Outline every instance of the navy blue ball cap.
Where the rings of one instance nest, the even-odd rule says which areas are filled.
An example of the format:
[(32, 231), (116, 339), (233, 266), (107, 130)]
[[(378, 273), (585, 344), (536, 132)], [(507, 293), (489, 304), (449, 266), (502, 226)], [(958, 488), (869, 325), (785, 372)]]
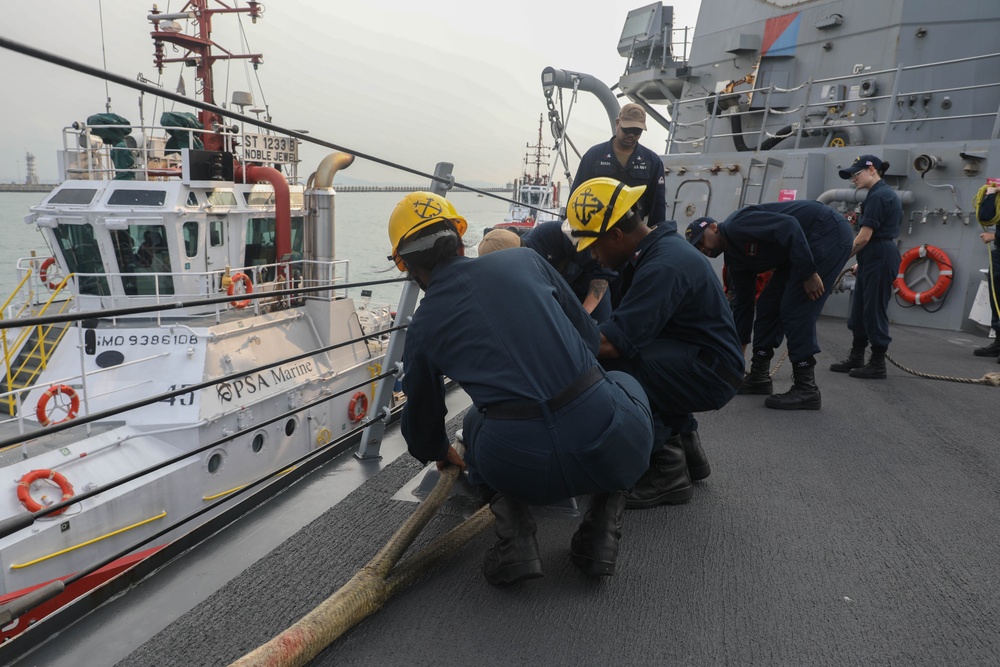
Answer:
[(875, 167), (876, 171), (881, 173), (883, 162), (877, 157), (873, 155), (862, 155), (854, 159), (856, 160), (847, 168), (839, 170), (839, 176), (843, 179), (849, 179), (854, 174), (870, 166)]
[(701, 240), (707, 227), (717, 221), (710, 217), (700, 217), (691, 222), (688, 226), (685, 232), (685, 237), (691, 244), (696, 246)]

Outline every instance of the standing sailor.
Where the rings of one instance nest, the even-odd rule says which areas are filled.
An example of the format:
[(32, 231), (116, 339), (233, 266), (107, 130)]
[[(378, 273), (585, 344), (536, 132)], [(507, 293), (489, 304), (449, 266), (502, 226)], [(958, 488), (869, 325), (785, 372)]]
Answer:
[(732, 315), (719, 281), (709, 262), (682, 238), (662, 225), (650, 230), (633, 208), (646, 187), (629, 187), (611, 178), (596, 178), (585, 182), (570, 196), (564, 228), (581, 250), (588, 249), (602, 265), (620, 272), (621, 300), (613, 303), (612, 317), (600, 325), (600, 359), (605, 368), (623, 370), (637, 378), (647, 393), (653, 410), (654, 442), (648, 470), (629, 493), (627, 506), (634, 509), (687, 502), (693, 495), (692, 481), (708, 477), (711, 467), (702, 449), (693, 413), (719, 409), (731, 400), (742, 383), (743, 360)]
[[(830, 370), (836, 372), (849, 372), (851, 377), (867, 379), (886, 379), (885, 355), (892, 338), (889, 336), (888, 305), (901, 260), (900, 254), (894, 240), (898, 236), (902, 219), (902, 207), (898, 196), (881, 178), (890, 165), (873, 155), (861, 155), (848, 168), (838, 171), (841, 179), (849, 179), (856, 189), (868, 189), (867, 195), (862, 205), (858, 224), (859, 228), (852, 245), (851, 255), (857, 255), (858, 262), (855, 268), (857, 279), (847, 327), (853, 332), (852, 346), (847, 358), (830, 366)], [(871, 354), (866, 364), (864, 359), (865, 349), (871, 343)]]
[(462, 257), (462, 237), (468, 225), (448, 200), (430, 192), (410, 193), (398, 203), (387, 224), (394, 261), (426, 292), (405, 336), (403, 387), (407, 397), (400, 427), (411, 454), (419, 460), (464, 465), (444, 431), (446, 410), (443, 375), (457, 381), (473, 400), (463, 424), (470, 483), (478, 486), (494, 515), (497, 540), (484, 559), (483, 572), (489, 584), (504, 585), (542, 576), (542, 565), (535, 536), (535, 523), (527, 504), (547, 504), (583, 494), (592, 494), (589, 510), (571, 542), (571, 561), (589, 575), (614, 574), (625, 506), (624, 490), (630, 488), (645, 470), (653, 440), (648, 400), (638, 382), (624, 373), (606, 373), (595, 359), (600, 340), (598, 331), (562, 278), (533, 250), (514, 248), (475, 259)]
[[(769, 394), (764, 405), (776, 409), (821, 409), (821, 396), (815, 382), (815, 355), (820, 351), (816, 331), (816, 323), (838, 273), (849, 257), (852, 243), (852, 231), (846, 219), (834, 210), (816, 201), (791, 201), (753, 205), (738, 210), (720, 224), (709, 218), (699, 218), (691, 223), (685, 233), (689, 242), (710, 258), (723, 254), (734, 294), (734, 317), (743, 349), (753, 339), (751, 370), (745, 377), (739, 394)], [(793, 367), (793, 387), (785, 393), (772, 395), (770, 361), (785, 335), (788, 340), (788, 354)], [(755, 295), (757, 274), (773, 269), (773, 273), (759, 296)]]
[[(622, 107), (615, 122), (615, 133), (611, 140), (593, 146), (583, 155), (570, 191), (575, 192), (582, 183), (594, 177), (609, 177), (622, 182), (629, 186), (646, 186), (645, 193), (636, 204), (638, 213), (651, 228), (665, 222), (666, 213), (665, 184), (663, 163), (659, 156), (651, 150), (639, 144), (639, 137), (646, 128), (646, 111), (637, 103), (628, 103)], [(666, 221), (669, 230), (676, 231), (676, 222)]]
[(989, 184), (980, 188), (974, 199), (974, 205), (978, 220), (983, 227), (994, 227), (994, 231), (984, 231), (979, 235), (984, 244), (993, 243), (990, 259), (989, 299), (991, 314), (991, 327), (996, 337), (989, 345), (974, 349), (973, 354), (977, 356), (992, 357), (1000, 357), (1000, 307), (998, 303), (1000, 292), (1000, 243), (996, 236), (995, 226), (1000, 220), (1000, 208), (997, 201), (1000, 196), (998, 189), (995, 185)]

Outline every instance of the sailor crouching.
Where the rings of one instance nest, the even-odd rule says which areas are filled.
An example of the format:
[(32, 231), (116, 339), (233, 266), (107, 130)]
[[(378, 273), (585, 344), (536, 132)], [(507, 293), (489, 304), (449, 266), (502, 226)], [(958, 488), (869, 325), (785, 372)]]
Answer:
[(540, 505), (592, 493), (590, 508), (571, 543), (571, 560), (588, 575), (614, 574), (625, 506), (625, 493), (646, 469), (653, 441), (649, 403), (639, 383), (624, 373), (606, 373), (595, 360), (600, 340), (597, 328), (563, 280), (536, 252), (526, 248), (505, 249), (476, 259), (463, 257), (462, 237), (468, 224), (444, 197), (420, 191), (401, 199), (388, 222), (393, 260), (426, 292), (407, 331), (403, 385), (407, 398), (400, 426), (410, 453), (419, 460), (463, 464), (446, 437), (443, 375), (458, 382), (474, 402), (463, 423), (469, 481), (480, 488), (494, 515), (497, 540), (484, 559), (483, 572), (489, 584), (506, 585), (543, 575), (530, 504)]
[(648, 470), (628, 495), (627, 507), (642, 508), (687, 502), (693, 495), (692, 481), (706, 478), (711, 468), (702, 448), (693, 413), (719, 409), (732, 399), (742, 382), (743, 361), (732, 315), (719, 281), (707, 260), (674, 231), (675, 225), (660, 225), (651, 230), (633, 208), (645, 186), (629, 187), (611, 178), (597, 178), (584, 182), (569, 198), (565, 228), (580, 250), (588, 249), (603, 266), (619, 272), (620, 294), (612, 300), (612, 317), (600, 324), (601, 344), (598, 357), (607, 370), (623, 370), (638, 379), (648, 396), (654, 416), (654, 444)]

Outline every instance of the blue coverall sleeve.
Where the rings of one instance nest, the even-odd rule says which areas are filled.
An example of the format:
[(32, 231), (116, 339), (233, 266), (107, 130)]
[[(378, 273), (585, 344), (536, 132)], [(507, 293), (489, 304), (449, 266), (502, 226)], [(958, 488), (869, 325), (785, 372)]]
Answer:
[(600, 331), (624, 358), (633, 358), (639, 353), (639, 349), (647, 345), (658, 337), (690, 292), (690, 287), (679, 271), (645, 271), (637, 273), (622, 302), (613, 312), (611, 318), (600, 325)]
[(419, 352), (419, 341), (410, 339), (404, 353), (404, 364), (403, 389), (407, 397), (402, 413), (400, 429), (411, 455), (423, 463), (446, 459), (449, 444), (445, 424), (447, 411), (442, 373), (432, 365), (427, 357)]
[(977, 219), (981, 222), (987, 222), (993, 219), (997, 213), (997, 200), (1000, 195), (1000, 193), (994, 193), (990, 195), (986, 195), (983, 197), (977, 210)]
[(756, 284), (756, 273), (746, 270), (733, 270), (730, 266), (728, 272), (730, 284), (734, 296), (733, 303), (733, 315), (739, 338), (740, 344), (749, 344), (751, 340), (755, 310)]
[(885, 198), (879, 197), (867, 197), (864, 203), (864, 212), (858, 224), (859, 227), (866, 226), (871, 227), (873, 231), (873, 235), (880, 230), (883, 221), (891, 219), (892, 213), (889, 208), (889, 203)]
[(549, 265), (547, 261), (536, 253), (531, 256), (541, 272), (546, 276), (555, 293), (555, 298), (573, 326), (579, 333), (588, 350), (596, 356), (600, 346), (600, 333), (595, 322), (583, 308), (579, 300), (559, 274)]
[(649, 187), (653, 189), (654, 193), (649, 211), (647, 224), (651, 227), (654, 227), (666, 219), (666, 203), (664, 170), (662, 161), (654, 154), (656, 159), (652, 169), (653, 173)]

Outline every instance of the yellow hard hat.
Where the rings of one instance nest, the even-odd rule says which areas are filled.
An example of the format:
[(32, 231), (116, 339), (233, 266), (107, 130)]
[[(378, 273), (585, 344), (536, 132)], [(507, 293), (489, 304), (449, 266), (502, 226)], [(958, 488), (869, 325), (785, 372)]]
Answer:
[(646, 189), (646, 185), (631, 187), (615, 179), (607, 177), (598, 177), (586, 181), (575, 190), (570, 197), (567, 206), (567, 219), (562, 226), (562, 230), (576, 245), (578, 251), (585, 249), (623, 218), (641, 197)]
[(398, 252), (400, 244), (409, 236), (437, 222), (450, 221), (454, 224), (460, 237), (467, 231), (467, 221), (458, 214), (452, 203), (442, 196), (429, 192), (412, 192), (398, 202), (390, 217), (388, 225), (388, 233), (391, 244), (391, 258), (395, 262), (400, 271), (407, 271)]

